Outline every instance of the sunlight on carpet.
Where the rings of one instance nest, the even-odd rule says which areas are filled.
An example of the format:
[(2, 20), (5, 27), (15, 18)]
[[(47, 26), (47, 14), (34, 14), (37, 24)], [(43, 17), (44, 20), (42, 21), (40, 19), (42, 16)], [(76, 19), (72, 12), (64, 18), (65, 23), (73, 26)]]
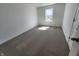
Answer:
[(46, 30), (50, 27), (44, 26), (40, 27), (39, 26), (38, 30)]

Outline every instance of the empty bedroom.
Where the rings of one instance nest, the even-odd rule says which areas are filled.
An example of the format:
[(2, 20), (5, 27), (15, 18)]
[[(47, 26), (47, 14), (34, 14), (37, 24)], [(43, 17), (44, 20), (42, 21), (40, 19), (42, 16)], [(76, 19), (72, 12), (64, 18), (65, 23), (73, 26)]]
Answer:
[[(66, 35), (67, 34), (69, 35), (67, 31), (64, 31), (65, 29), (68, 30), (66, 26), (68, 25), (69, 27), (69, 25), (65, 23), (70, 21), (67, 22), (66, 19), (67, 21), (67, 15), (72, 15), (70, 14), (66, 14), (70, 12), (71, 11), (67, 12), (67, 11), (69, 8), (73, 10), (71, 13), (73, 13), (73, 15), (76, 8), (75, 6), (78, 4), (64, 3), (0, 3), (0, 55), (3, 56), (68, 56), (70, 52), (70, 47), (72, 47), (68, 44), (70, 43), (67, 38)], [(72, 5), (72, 9), (71, 7)]]

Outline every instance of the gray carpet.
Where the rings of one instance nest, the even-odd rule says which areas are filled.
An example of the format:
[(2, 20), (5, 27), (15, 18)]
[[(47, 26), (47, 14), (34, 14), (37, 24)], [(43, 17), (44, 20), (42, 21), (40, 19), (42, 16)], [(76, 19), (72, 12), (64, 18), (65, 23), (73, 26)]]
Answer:
[(67, 56), (69, 52), (69, 48), (65, 38), (63, 32), (61, 28), (54, 27), (50, 27), (50, 28), (44, 31), (42, 30), (43, 31), (36, 29), (38, 28), (35, 28), (18, 36), (8, 41), (1, 45), (0, 44), (0, 49), (1, 53), (5, 54), (3, 55), (12, 56)]

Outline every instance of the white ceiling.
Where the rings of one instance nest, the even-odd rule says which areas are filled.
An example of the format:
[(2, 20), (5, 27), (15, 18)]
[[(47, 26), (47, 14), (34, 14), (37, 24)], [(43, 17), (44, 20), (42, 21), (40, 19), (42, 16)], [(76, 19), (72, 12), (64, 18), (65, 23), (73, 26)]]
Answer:
[(51, 5), (56, 3), (34, 3), (32, 4), (36, 7), (46, 6)]

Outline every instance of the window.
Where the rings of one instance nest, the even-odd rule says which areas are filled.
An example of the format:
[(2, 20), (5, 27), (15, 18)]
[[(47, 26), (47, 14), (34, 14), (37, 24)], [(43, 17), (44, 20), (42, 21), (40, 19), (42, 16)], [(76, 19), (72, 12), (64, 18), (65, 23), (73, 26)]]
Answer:
[(45, 21), (48, 22), (52, 22), (53, 14), (53, 8), (48, 8), (50, 9), (45, 9)]

